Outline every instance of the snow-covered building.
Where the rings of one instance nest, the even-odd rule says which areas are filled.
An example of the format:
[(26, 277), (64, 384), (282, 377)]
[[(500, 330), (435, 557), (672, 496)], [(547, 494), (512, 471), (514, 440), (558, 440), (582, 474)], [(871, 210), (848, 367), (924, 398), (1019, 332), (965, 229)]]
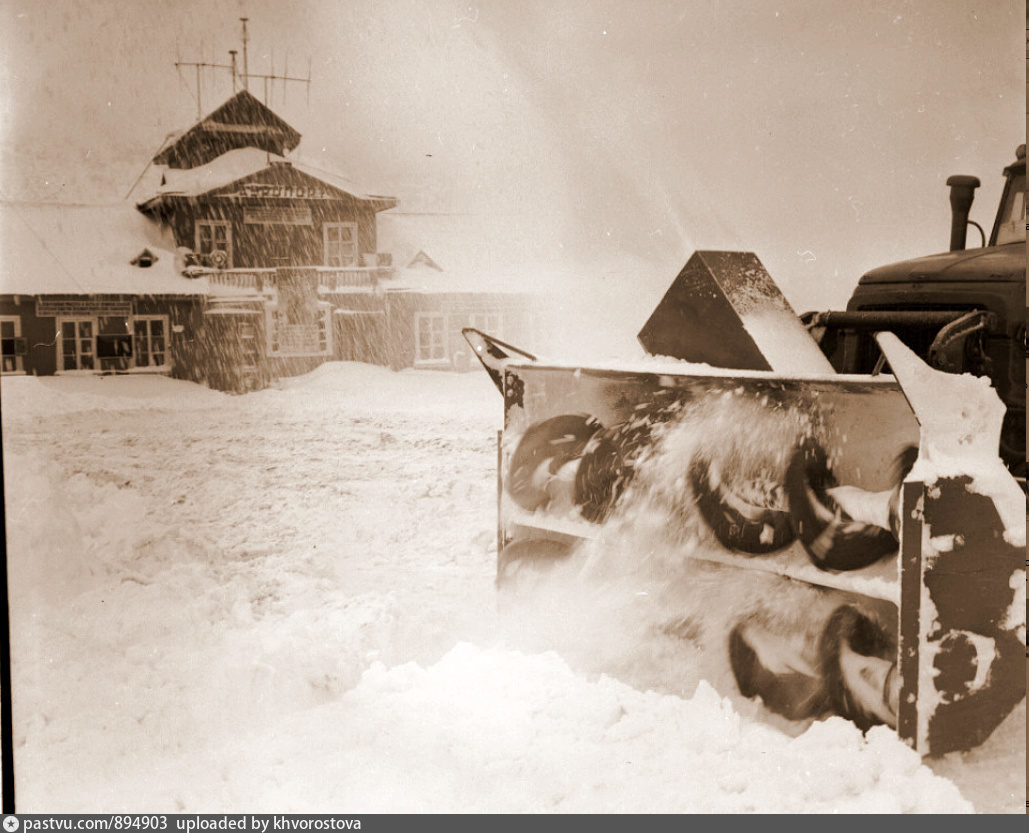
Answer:
[[(0, 269), (0, 318), (4, 373), (164, 372), (231, 390), (263, 386), (269, 379), (306, 372), (329, 358), (365, 361), (393, 366), (462, 367), (468, 363), (459, 330), (467, 325), (500, 333), (527, 334), (532, 305), (525, 294), (504, 289), (487, 233), (462, 221), (404, 214), (382, 223), (398, 199), (368, 192), (341, 176), (288, 156), (299, 144), (300, 134), (244, 89), (185, 131), (168, 137), (122, 204), (105, 206), (3, 204), (4, 263)], [(386, 227), (387, 244), (380, 240), (380, 224)]]
[(176, 269), (174, 241), (128, 203), (109, 205), (71, 205), (0, 202), (0, 328), (3, 374), (29, 374), (129, 372), (184, 374), (192, 359), (186, 352), (194, 345), (209, 281), (186, 278)]
[[(379, 243), (390, 253), (394, 268), (388, 281), (384, 281), (384, 303), (382, 321), (388, 329), (389, 363), (395, 366), (437, 367), (463, 370), (475, 364), (460, 330), (470, 326), (517, 343), (533, 344), (538, 340), (537, 325), (541, 311), (539, 295), (530, 290), (521, 267), (525, 253), (505, 239), (502, 221), (471, 215), (402, 213), (390, 211), (379, 215)], [(351, 328), (359, 339), (375, 330), (366, 323), (363, 330)], [(352, 319), (353, 313), (341, 307), (336, 314)]]
[(204, 276), (211, 285), (204, 310), (205, 328), (224, 360), (224, 373), (237, 369), (235, 386), (261, 385), (270, 378), (301, 373), (337, 356), (332, 297), (339, 294), (377, 294), (379, 281), (389, 270), (379, 268), (376, 235), (376, 214), (398, 204), (394, 197), (368, 194), (344, 177), (285, 157), (298, 146), (301, 135), (244, 89), (182, 134), (170, 136), (130, 195), (138, 210), (170, 232), (183, 256), (184, 273)]

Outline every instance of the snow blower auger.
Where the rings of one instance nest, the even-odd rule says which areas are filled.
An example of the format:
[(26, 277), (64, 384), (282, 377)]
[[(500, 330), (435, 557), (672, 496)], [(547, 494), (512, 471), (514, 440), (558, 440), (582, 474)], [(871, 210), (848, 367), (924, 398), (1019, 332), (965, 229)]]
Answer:
[(504, 397), (505, 423), (499, 442), (498, 589), (513, 595), (588, 556), (609, 531), (618, 529), (630, 574), (655, 561), (654, 530), (658, 529), (672, 560), (724, 576), (755, 576), (786, 593), (809, 592), (811, 625), (800, 639), (768, 627), (768, 621), (722, 604), (714, 650), (723, 651), (737, 695), (760, 698), (765, 708), (793, 720), (841, 714), (863, 728), (885, 722), (922, 754), (938, 755), (979, 745), (1025, 696), (1022, 659), (1025, 642), (1025, 502), (1022, 490), (997, 453), (1005, 407), (986, 379), (934, 371), (890, 332), (879, 336), (883, 359), (895, 375), (835, 374), (753, 253), (696, 252), (639, 334), (652, 356), (618, 370), (538, 359), (474, 328), (463, 333)]

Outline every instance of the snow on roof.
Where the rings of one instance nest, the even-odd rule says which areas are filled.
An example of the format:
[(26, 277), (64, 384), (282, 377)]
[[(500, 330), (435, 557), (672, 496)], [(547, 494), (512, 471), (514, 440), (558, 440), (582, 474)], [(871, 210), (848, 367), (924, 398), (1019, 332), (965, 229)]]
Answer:
[[(182, 277), (176, 269), (173, 240), (129, 202), (101, 205), (0, 202), (0, 294), (66, 294), (199, 295), (208, 293), (208, 281), (204, 278), (192, 280)], [(157, 259), (146, 268), (130, 264), (146, 248)]]
[(538, 283), (527, 272), (525, 247), (504, 235), (505, 223), (503, 217), (463, 214), (425, 214), (394, 212), (383, 212), (378, 215), (378, 251), (392, 254), (395, 276), (384, 283), (384, 288), (422, 292), (468, 292), (483, 293), (512, 292), (523, 293), (533, 291)]
[(294, 169), (360, 199), (395, 201), (395, 198), (367, 193), (347, 177), (318, 167), (296, 158), (291, 159), (251, 147), (228, 151), (207, 164), (187, 169), (170, 168), (155, 164), (150, 165), (130, 192), (129, 197), (137, 203), (144, 203), (160, 195), (199, 196), (268, 169), (275, 163), (291, 165)]
[(265, 169), (274, 161), (285, 161), (283, 157), (255, 148), (242, 148), (225, 153), (205, 165), (187, 169), (177, 169), (155, 164), (150, 166), (147, 173), (130, 195), (139, 203), (161, 194), (196, 196), (224, 186)]
[(379, 200), (390, 200), (396, 202), (396, 197), (371, 193), (349, 178), (337, 172), (327, 170), (301, 157), (294, 156), (288, 159), (296, 170), (323, 181), (354, 196), (364, 199)]
[(235, 94), (207, 115), (200, 118), (190, 128), (169, 135), (152, 161), (159, 164), (177, 163), (181, 164), (197, 157), (198, 152), (204, 154), (210, 152), (208, 148), (197, 149), (198, 134), (213, 133), (229, 137), (251, 136), (257, 145), (273, 151), (291, 150), (297, 146), (301, 137), (298, 132), (264, 104), (244, 89)]

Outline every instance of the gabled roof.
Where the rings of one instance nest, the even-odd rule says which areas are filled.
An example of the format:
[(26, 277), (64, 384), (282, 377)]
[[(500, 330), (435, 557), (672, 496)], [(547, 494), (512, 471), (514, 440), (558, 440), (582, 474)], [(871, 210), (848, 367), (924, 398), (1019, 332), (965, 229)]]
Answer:
[[(0, 202), (0, 294), (43, 295), (123, 294), (128, 295), (202, 295), (208, 293), (208, 280), (193, 280), (182, 277), (177, 270), (174, 241), (128, 202), (103, 205), (74, 205), (51, 203)], [(155, 258), (149, 267), (131, 264), (145, 248)]]
[(412, 268), (422, 266), (434, 269), (441, 272), (443, 271), (439, 265), (422, 249), (417, 252), (410, 262), (406, 264), (405, 268)]
[(345, 177), (315, 167), (298, 160), (288, 160), (281, 156), (253, 148), (243, 148), (229, 151), (206, 164), (190, 169), (154, 167), (133, 191), (134, 195), (145, 196), (139, 203), (140, 209), (147, 211), (166, 197), (197, 197), (228, 189), (235, 184), (259, 180), (263, 171), (280, 175), (289, 170), (296, 173), (292, 178), (298, 181), (310, 180), (339, 192), (340, 199), (347, 197), (376, 203), (375, 210), (380, 211), (396, 206), (397, 200), (392, 197), (364, 193), (357, 185)]
[(379, 211), (396, 206), (398, 202), (396, 197), (372, 193), (363, 188), (353, 181), (341, 174), (327, 170), (307, 161), (303, 158), (292, 157), (290, 161), (294, 168), (360, 199), (390, 202), (389, 206), (375, 209)]
[(538, 281), (528, 271), (525, 246), (511, 239), (509, 223), (502, 217), (462, 214), (431, 214), (384, 212), (377, 217), (378, 251), (391, 253), (395, 276), (383, 285), (387, 288), (432, 293), (522, 293), (539, 291)]
[(483, 218), (473, 215), (387, 212), (378, 217), (378, 250), (392, 253), (393, 266), (400, 269), (431, 266), (436, 271), (452, 275), (481, 275), (494, 270), (496, 265), (492, 242)]
[(242, 90), (184, 132), (170, 138), (153, 159), (153, 163), (179, 169), (190, 168), (205, 164), (230, 150), (246, 147), (251, 147), (281, 155), (294, 149), (299, 143), (301, 134), (294, 129), (246, 90)]

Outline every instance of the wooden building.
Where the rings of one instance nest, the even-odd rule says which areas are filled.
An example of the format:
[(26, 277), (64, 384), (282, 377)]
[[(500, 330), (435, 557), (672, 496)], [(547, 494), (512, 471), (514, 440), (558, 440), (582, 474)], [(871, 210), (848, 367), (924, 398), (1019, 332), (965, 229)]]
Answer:
[(542, 299), (527, 289), (528, 280), (523, 271), (524, 251), (505, 237), (503, 220), (498, 224), (476, 215), (430, 214), (388, 212), (381, 215), (379, 235), (382, 245), (391, 251), (396, 268), (386, 284), (384, 301), (391, 348), (389, 362), (392, 366), (462, 370), (479, 367), (460, 331), (468, 326), (517, 344), (533, 345), (539, 341), (537, 325), (542, 313)]
[[(168, 138), (123, 204), (103, 207), (4, 204), (3, 231), (7, 260), (0, 268), (0, 325), (4, 373), (164, 372), (234, 392), (261, 387), (274, 378), (307, 372), (326, 360), (352, 360), (402, 367), (466, 368), (470, 361), (459, 329), (471, 325), (504, 337), (525, 337), (530, 331), (532, 301), (515, 289), (501, 289), (493, 280), (496, 264), (483, 247), (482, 229), (449, 219), (449, 238), (440, 236), (440, 218), (391, 214), (396, 198), (367, 193), (345, 178), (286, 156), (299, 145), (300, 134), (244, 90), (182, 133)], [(380, 238), (380, 225), (388, 230), (386, 246)]]
[(366, 194), (342, 177), (282, 156), (297, 146), (301, 136), (244, 89), (180, 136), (173, 137), (155, 156), (149, 178), (134, 189), (139, 211), (169, 231), (184, 254), (184, 270), (206, 276), (214, 288), (205, 311), (207, 340), (229, 359), (219, 375), (229, 377), (222, 384), (238, 387), (262, 386), (271, 378), (304, 372), (336, 356), (330, 293), (342, 290), (373, 294), (382, 272), (377, 261), (376, 214), (397, 205), (395, 198)]
[(130, 204), (100, 205), (67, 205), (40, 203), (0, 203), (0, 234), (4, 254), (0, 267), (0, 326), (3, 374), (161, 373), (194, 378), (196, 341), (208, 289), (207, 281), (187, 278), (176, 268), (174, 246)]

